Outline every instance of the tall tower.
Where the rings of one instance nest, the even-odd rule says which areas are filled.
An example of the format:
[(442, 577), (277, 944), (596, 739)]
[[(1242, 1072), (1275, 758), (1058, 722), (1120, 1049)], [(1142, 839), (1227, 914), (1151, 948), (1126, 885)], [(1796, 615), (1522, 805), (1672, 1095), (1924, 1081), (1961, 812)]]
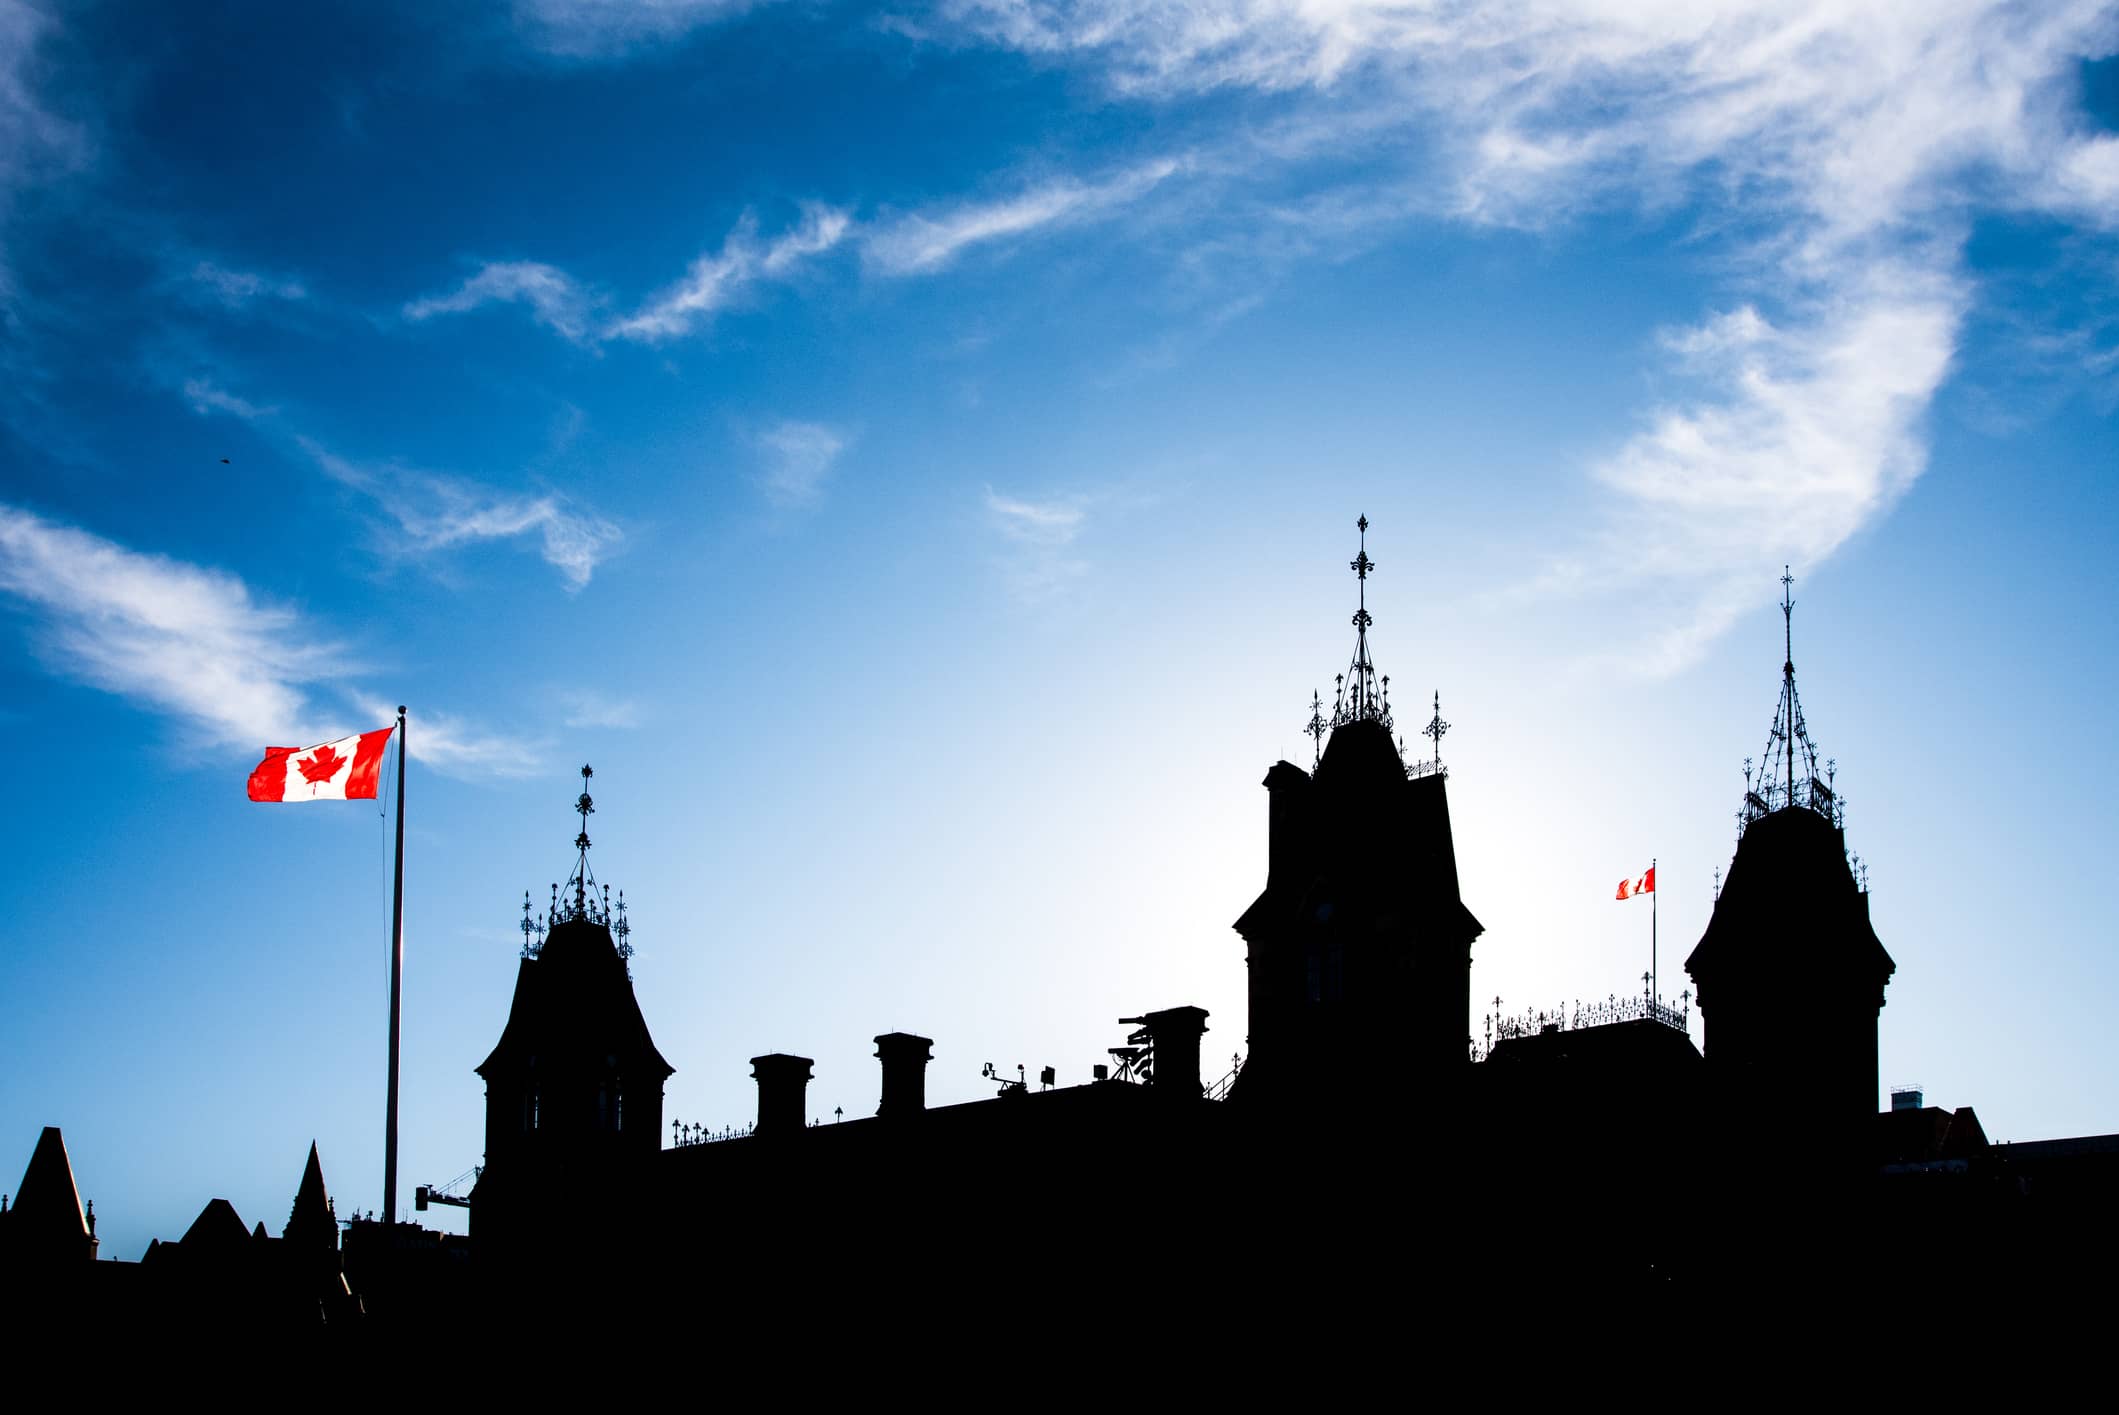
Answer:
[(1792, 576), (1783, 573), (1784, 661), (1780, 701), (1763, 760), (1755, 767), (1748, 761), (1738, 847), (1704, 935), (1687, 960), (1702, 1014), (1707, 1069), (1719, 1108), (1749, 1114), (1765, 1104), (1782, 1116), (1782, 1139), (1818, 1146), (1807, 1172), (1849, 1180), (1864, 1172), (1878, 1103), (1877, 1020), (1894, 963), (1870, 925), (1868, 892), (1849, 864), (1834, 762), (1822, 771), (1799, 704), (1792, 661)]
[(1435, 757), (1408, 765), (1394, 736), (1387, 675), (1379, 681), (1370, 658), (1365, 588), (1375, 564), (1366, 554), (1364, 516), (1361, 549), (1350, 565), (1357, 577), (1356, 645), (1347, 674), (1340, 675), (1329, 719), (1315, 694), (1308, 731), (1317, 744), (1309, 772), (1281, 760), (1269, 772), (1269, 873), (1265, 889), (1234, 926), (1249, 947), (1250, 1053), (1230, 1099), (1246, 1106), (1313, 1110), (1358, 1104), (1383, 1093), (1452, 1091), (1467, 1069), (1470, 947), (1483, 928), (1461, 902), (1439, 741), (1446, 728), (1438, 709), (1424, 732), (1435, 741)]
[(607, 885), (599, 890), (588, 864), (591, 767), (583, 766), (576, 867), (564, 887), (555, 885), (547, 914), (533, 924), (526, 894), (522, 927), (525, 939), (513, 1002), (501, 1039), (477, 1071), (487, 1084), (486, 1164), (472, 1196), (471, 1222), (481, 1242), (526, 1257), (529, 1244), (560, 1246), (595, 1233), (597, 1213), (637, 1179), (660, 1148), (664, 1083), (674, 1070), (656, 1048), (633, 991), (629, 968), (631, 930), (622, 893), (613, 907)]

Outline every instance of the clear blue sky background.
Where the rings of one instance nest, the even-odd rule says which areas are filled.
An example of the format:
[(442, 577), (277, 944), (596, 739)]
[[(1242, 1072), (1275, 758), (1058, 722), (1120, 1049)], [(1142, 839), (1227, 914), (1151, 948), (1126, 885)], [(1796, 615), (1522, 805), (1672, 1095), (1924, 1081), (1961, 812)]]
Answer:
[(2119, 320), (2119, 25), (2108, 5), (1724, 5), (839, 4), (534, 1), (502, 6), (58, 6), (0, 4), (0, 720), (9, 748), (0, 1006), (0, 1186), (11, 1187), (43, 1124), (62, 1124), (110, 1253), (131, 1258), (219, 1194), (277, 1230), (314, 1137), (343, 1213), (379, 1203), (388, 898), (388, 825), (374, 806), (253, 807), (241, 787), (260, 750), (373, 727), (411, 704), (403, 1198), (481, 1159), (481, 1060), (509, 1005), (521, 897), (567, 875), (576, 767), (596, 765), (595, 867), (634, 905), (637, 991), (674, 1075), (668, 1112), (720, 1126), (753, 1113), (746, 1057), (773, 1049), (815, 1056), (814, 1114), (874, 1108), (873, 1034), (898, 1027), (935, 1037), (934, 1100), (980, 1096), (984, 1061), (1083, 1078), (1138, 1010), (1192, 1001), (1211, 1010), (1210, 1057), (1242, 1048), (1241, 912), (1263, 880), (1266, 767), (1307, 757), (1307, 699), (1346, 663), (1355, 516), (1370, 516), (1376, 655), (1405, 717), (1440, 690), (1465, 898), (1484, 923), (1473, 989), (1511, 1010), (1629, 991), (1648, 959), (1646, 906), (1612, 902), (1616, 880), (1661, 860), (1664, 991), (1702, 927), (1778, 689), (1780, 567), (1794, 565), (1798, 677), (1899, 969), (1880, 1026), (1883, 1072), (2015, 1139), (2119, 1129), (2112, 903)]

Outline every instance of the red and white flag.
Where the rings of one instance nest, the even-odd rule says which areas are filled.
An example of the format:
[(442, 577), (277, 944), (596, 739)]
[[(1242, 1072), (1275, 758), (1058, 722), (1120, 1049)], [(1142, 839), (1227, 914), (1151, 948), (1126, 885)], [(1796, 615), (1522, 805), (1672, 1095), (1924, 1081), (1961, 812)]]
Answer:
[(1655, 869), (1652, 865), (1639, 879), (1622, 879), (1617, 886), (1616, 900), (1623, 901), (1640, 894), (1649, 894), (1655, 892)]
[(268, 747), (264, 758), (248, 779), (248, 798), (256, 802), (285, 802), (377, 798), (381, 763), (394, 726), (306, 748)]

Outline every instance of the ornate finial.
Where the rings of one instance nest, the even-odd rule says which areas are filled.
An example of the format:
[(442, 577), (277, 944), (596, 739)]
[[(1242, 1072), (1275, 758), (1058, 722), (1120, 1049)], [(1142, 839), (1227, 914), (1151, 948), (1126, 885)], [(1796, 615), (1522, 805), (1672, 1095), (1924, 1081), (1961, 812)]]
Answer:
[(1441, 738), (1450, 728), (1451, 724), (1441, 718), (1439, 710), (1439, 689), (1434, 693), (1434, 715), (1429, 724), (1422, 730), (1422, 734), (1430, 737), (1434, 745), (1434, 759), (1438, 771), (1440, 766), (1439, 753), (1439, 745)]
[(525, 891), (522, 909), (522, 917), (520, 929), (524, 937), (521, 956), (527, 958), (535, 956), (532, 943), (532, 939), (535, 929), (532, 919), (532, 909), (529, 892)]
[(1311, 717), (1304, 729), (1305, 734), (1313, 737), (1314, 748), (1313, 755), (1313, 773), (1321, 762), (1322, 740), (1328, 730), (1328, 725), (1322, 714), (1321, 705), (1321, 695), (1313, 691), (1313, 709)]
[(1351, 721), (1374, 720), (1390, 730), (1391, 720), (1386, 691), (1380, 690), (1367, 645), (1365, 634), (1374, 621), (1365, 604), (1365, 584), (1367, 576), (1377, 566), (1365, 551), (1365, 535), (1368, 522), (1364, 514), (1357, 521), (1361, 542), (1357, 557), (1348, 563), (1357, 576), (1357, 611), (1351, 621), (1357, 632), (1356, 648), (1348, 673), (1335, 681), (1339, 684), (1331, 726), (1337, 727)]
[(1783, 584), (1784, 654), (1782, 691), (1764, 755), (1754, 778), (1747, 758), (1746, 799), (1739, 818), (1744, 826), (1763, 815), (1801, 805), (1839, 823), (1841, 814), (1835, 791), (1836, 760), (1821, 771), (1816, 747), (1808, 734), (1797, 691), (1792, 660), (1792, 567), (1784, 564)]
[(574, 843), (577, 853), (576, 863), (564, 886), (553, 885), (548, 921), (554, 927), (563, 922), (585, 921), (609, 926), (613, 918), (609, 885), (599, 886), (588, 863), (592, 843), (587, 827), (588, 816), (595, 813), (594, 800), (588, 789), (594, 775), (593, 767), (585, 764), (580, 770), (582, 787), (574, 804), (580, 822)]
[(632, 929), (627, 916), (627, 908), (622, 889), (618, 896), (615, 914), (616, 921), (611, 928), (617, 940), (617, 949), (622, 959), (629, 959), (634, 951), (629, 943), (629, 936)]

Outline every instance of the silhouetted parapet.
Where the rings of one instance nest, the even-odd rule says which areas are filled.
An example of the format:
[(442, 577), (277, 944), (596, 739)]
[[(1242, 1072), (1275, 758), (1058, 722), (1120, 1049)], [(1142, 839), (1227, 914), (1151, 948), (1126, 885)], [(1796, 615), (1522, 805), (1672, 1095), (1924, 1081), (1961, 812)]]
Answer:
[(1202, 1094), (1200, 1055), (1208, 1011), (1187, 1004), (1120, 1021), (1145, 1027), (1152, 1038), (1154, 1065), (1150, 1088), (1160, 1098), (1174, 1101), (1195, 1100)]
[(752, 1075), (758, 1084), (759, 1109), (754, 1134), (761, 1137), (797, 1133), (806, 1126), (806, 1087), (812, 1076), (813, 1059), (786, 1054), (768, 1054), (751, 1058)]
[(876, 1114), (880, 1117), (904, 1119), (924, 1113), (926, 1106), (925, 1083), (926, 1068), (931, 1059), (932, 1039), (895, 1031), (874, 1037), (882, 1070), (881, 1098)]
[(83, 1210), (60, 1128), (44, 1126), (4, 1222), (0, 1224), (0, 1255), (12, 1264), (41, 1266), (93, 1261), (97, 1249), (91, 1216)]

